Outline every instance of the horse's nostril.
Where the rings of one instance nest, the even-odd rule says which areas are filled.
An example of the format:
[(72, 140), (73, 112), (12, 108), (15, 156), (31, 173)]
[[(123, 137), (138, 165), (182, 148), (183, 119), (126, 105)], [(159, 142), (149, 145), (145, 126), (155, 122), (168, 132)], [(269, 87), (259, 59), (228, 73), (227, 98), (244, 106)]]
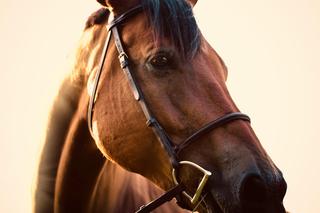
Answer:
[(267, 190), (266, 185), (262, 179), (259, 176), (253, 175), (247, 177), (243, 180), (242, 185), (240, 191), (240, 199), (243, 204), (248, 205), (255, 205), (263, 203), (267, 198)]

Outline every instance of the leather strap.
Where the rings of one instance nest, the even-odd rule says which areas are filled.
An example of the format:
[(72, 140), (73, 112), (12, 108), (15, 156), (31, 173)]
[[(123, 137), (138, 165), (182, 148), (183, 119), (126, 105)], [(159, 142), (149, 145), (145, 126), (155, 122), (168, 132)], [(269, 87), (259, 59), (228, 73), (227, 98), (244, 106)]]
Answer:
[(177, 146), (175, 147), (175, 151), (177, 155), (178, 155), (181, 150), (190, 145), (190, 144), (198, 139), (204, 135), (212, 131), (217, 128), (222, 126), (232, 121), (237, 120), (242, 120), (250, 122), (250, 117), (247, 115), (240, 112), (231, 112), (233, 113), (229, 113), (217, 119), (210, 122), (198, 130), (190, 136), (183, 142)]
[(107, 37), (104, 45), (102, 54), (103, 54), (100, 61), (99, 68), (95, 76), (92, 89), (90, 99), (89, 97), (89, 102), (87, 116), (88, 127), (91, 135), (94, 138), (92, 127), (92, 119), (94, 107), (96, 99), (96, 95), (98, 87), (99, 80), (103, 69), (107, 53), (108, 48), (110, 43), (111, 37), (111, 31), (108, 31)]
[(128, 17), (130, 17), (142, 11), (143, 10), (143, 6), (142, 5), (138, 5), (138, 6), (132, 8), (127, 11), (119, 16), (110, 23), (108, 25), (108, 29), (110, 29), (114, 27), (115, 26), (117, 26), (128, 19)]
[(166, 202), (170, 201), (179, 194), (185, 189), (183, 185), (182, 184), (178, 184), (180, 185), (177, 185), (158, 198), (145, 205), (141, 206), (139, 210), (134, 213), (148, 213), (157, 208)]

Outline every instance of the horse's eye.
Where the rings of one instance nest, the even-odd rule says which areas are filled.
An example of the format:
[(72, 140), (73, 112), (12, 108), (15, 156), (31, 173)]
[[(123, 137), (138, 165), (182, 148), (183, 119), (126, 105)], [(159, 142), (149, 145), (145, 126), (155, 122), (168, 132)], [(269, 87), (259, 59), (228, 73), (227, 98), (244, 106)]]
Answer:
[(168, 68), (170, 65), (170, 61), (168, 57), (164, 55), (160, 54), (162, 55), (157, 55), (153, 57), (150, 61), (150, 63), (153, 67), (157, 69), (161, 69)]

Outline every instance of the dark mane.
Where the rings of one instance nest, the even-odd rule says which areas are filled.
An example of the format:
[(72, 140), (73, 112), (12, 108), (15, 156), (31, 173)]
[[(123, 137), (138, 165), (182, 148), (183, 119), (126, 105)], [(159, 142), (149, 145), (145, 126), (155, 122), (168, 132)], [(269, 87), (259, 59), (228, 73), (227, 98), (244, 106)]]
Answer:
[(187, 1), (183, 0), (143, 0), (143, 4), (144, 8), (148, 15), (150, 24), (154, 29), (154, 36), (156, 41), (160, 41), (160, 39), (164, 37), (169, 39), (176, 47), (182, 55), (184, 57), (190, 57), (194, 56), (197, 52), (199, 48), (200, 44), (200, 33), (194, 17), (191, 5)]

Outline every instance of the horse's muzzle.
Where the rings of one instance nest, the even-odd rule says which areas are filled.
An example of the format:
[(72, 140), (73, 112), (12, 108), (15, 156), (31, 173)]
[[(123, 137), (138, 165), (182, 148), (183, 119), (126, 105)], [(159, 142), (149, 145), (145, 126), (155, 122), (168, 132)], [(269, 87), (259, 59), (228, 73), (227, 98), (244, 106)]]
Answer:
[[(238, 190), (233, 190), (232, 194), (234, 195), (229, 198), (220, 196), (216, 192), (214, 188), (211, 189), (211, 195), (206, 199), (207, 207), (206, 207), (208, 212), (229, 213), (286, 213), (285, 209), (282, 202), (286, 192), (287, 186), (285, 180), (281, 177), (277, 177), (277, 181), (265, 181), (260, 175), (254, 174), (249, 174), (244, 177), (240, 182)], [(228, 193), (222, 193), (225, 194), (230, 194)]]
[(261, 176), (257, 175), (248, 175), (242, 180), (241, 187), (239, 191), (239, 198), (242, 210), (242, 212), (251, 213), (251, 212), (270, 213), (272, 212), (277, 213), (286, 213), (282, 202), (287, 189), (287, 185), (285, 181), (282, 176), (278, 177), (276, 181), (266, 182)]

